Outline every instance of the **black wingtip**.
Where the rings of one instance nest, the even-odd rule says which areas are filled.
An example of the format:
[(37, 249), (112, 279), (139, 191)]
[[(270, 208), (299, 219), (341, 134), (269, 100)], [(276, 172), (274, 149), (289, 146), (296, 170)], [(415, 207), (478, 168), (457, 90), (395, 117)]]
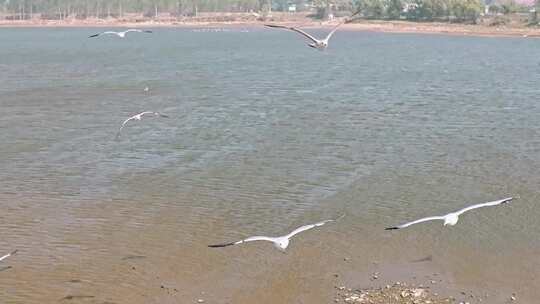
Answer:
[(16, 249), (9, 254), (13, 255), (16, 254), (18, 251), (18, 249)]
[(395, 230), (400, 228), (397, 227), (389, 227), (385, 228), (385, 230)]
[(150, 30), (146, 30), (143, 32), (148, 33), (154, 33)]
[(87, 38), (91, 38), (99, 36), (99, 34), (95, 34), (90, 36)]
[(213, 248), (218, 248), (225, 247), (233, 245), (235, 245), (235, 244), (233, 241), (232, 243), (218, 244), (208, 245), (208, 247)]

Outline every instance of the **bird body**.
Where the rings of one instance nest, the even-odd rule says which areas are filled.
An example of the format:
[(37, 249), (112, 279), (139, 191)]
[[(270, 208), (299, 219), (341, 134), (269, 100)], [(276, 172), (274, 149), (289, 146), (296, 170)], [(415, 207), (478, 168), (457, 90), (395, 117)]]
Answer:
[[(321, 51), (325, 50), (328, 46), (329, 40), (341, 25), (349, 21), (351, 19), (346, 19), (345, 21), (341, 22), (334, 27), (330, 33), (328, 33), (326, 37), (322, 39), (318, 39), (304, 31), (295, 27), (283, 26), (281, 25), (265, 24), (265, 26), (273, 28), (281, 28), (286, 29), (297, 32), (305, 37), (313, 42), (307, 45)], [(350, 18), (358, 14), (361, 11), (358, 11), (348, 17)]]
[(312, 41), (312, 43), (309, 43), (308, 46), (320, 50), (325, 50), (328, 46), (328, 44), (329, 40), (342, 23), (340, 23), (323, 39), (318, 39), (304, 31), (300, 29), (293, 27), (284, 26), (278, 25), (265, 24), (265, 26), (275, 28), (282, 28), (291, 30), (301, 34), (302, 35)]
[(98, 37), (98, 36), (107, 35), (115, 35), (121, 38), (125, 38), (126, 36), (129, 32), (147, 33), (151, 33), (153, 32), (149, 30), (131, 29), (127, 29), (129, 30), (119, 32), (113, 31), (107, 31), (89, 36), (89, 38)]
[(224, 247), (241, 244), (243, 243), (255, 241), (267, 241), (272, 242), (275, 247), (280, 251), (284, 252), (289, 245), (291, 238), (297, 234), (310, 229), (321, 226), (329, 222), (337, 221), (345, 216), (343, 215), (337, 219), (332, 219), (323, 221), (313, 224), (305, 225), (298, 228), (294, 230), (290, 233), (286, 235), (282, 236), (275, 237), (259, 236), (254, 236), (235, 242), (227, 243), (223, 244), (209, 245), (209, 247), (216, 248), (220, 247)]
[(122, 130), (129, 121), (134, 120), (140, 121), (144, 115), (152, 115), (161, 117), (168, 118), (168, 116), (164, 114), (158, 112), (150, 111), (145, 111), (138, 114), (132, 116), (125, 120), (124, 121), (121, 126), (116, 135), (116, 139), (118, 139)]
[(437, 220), (442, 220), (444, 221), (443, 225), (445, 226), (450, 225), (448, 226), (453, 226), (457, 224), (460, 215), (468, 211), (479, 208), (484, 207), (491, 206), (495, 206), (501, 204), (510, 202), (514, 198), (511, 197), (495, 201), (478, 204), (472, 205), (459, 210), (455, 212), (452, 212), (442, 216), (435, 216), (423, 218), (410, 222), (397, 226), (385, 228), (385, 230), (389, 230), (400, 229), (404, 228), (420, 223), (428, 221)]

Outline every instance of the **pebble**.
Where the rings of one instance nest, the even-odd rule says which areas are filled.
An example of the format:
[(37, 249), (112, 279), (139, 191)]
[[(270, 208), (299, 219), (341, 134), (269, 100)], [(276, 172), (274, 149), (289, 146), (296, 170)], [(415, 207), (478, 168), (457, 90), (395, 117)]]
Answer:
[(514, 300), (515, 302), (516, 298), (515, 296), (511, 296), (511, 298), (510, 298), (513, 302)]
[(424, 296), (425, 293), (423, 289), (419, 288), (411, 290), (413, 294), (413, 296), (417, 298), (417, 297), (421, 297)]
[(204, 303), (204, 300), (203, 299), (199, 299), (198, 298), (197, 303)]

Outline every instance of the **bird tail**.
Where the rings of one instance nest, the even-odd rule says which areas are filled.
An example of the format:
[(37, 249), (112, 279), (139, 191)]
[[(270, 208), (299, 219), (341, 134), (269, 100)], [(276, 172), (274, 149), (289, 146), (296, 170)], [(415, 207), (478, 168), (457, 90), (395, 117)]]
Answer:
[(400, 228), (398, 227), (389, 227), (385, 228), (385, 230), (395, 230)]

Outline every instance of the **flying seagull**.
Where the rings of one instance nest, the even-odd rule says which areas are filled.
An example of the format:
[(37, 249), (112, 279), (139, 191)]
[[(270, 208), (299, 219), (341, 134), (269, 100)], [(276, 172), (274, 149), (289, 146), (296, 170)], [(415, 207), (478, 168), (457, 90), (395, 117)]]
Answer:
[(0, 256), (0, 261), (1, 261), (11, 256), (12, 255), (13, 255), (19, 250), (15, 250), (11, 252), (1, 257)]
[[(273, 28), (281, 28), (291, 30), (296, 32), (302, 35), (312, 41), (312, 43), (309, 43), (308, 46), (322, 51), (326, 49), (328, 45), (329, 40), (341, 25), (349, 21), (351, 19), (346, 19), (345, 21), (341, 22), (336, 26), (334, 28), (324, 39), (318, 39), (304, 31), (300, 29), (293, 27), (278, 25), (269, 24), (265, 24), (265, 26)], [(358, 14), (361, 11), (358, 11), (348, 17), (350, 18)]]
[(97, 36), (106, 35), (116, 35), (121, 38), (125, 38), (127, 33), (131, 32), (144, 33), (151, 33), (153, 32), (149, 30), (131, 29), (127, 29), (129, 30), (119, 32), (111, 31), (107, 31), (89, 36), (88, 38), (99, 37)]
[(305, 225), (298, 228), (286, 235), (277, 237), (257, 236), (252, 236), (240, 241), (222, 244), (208, 245), (208, 247), (216, 248), (220, 247), (224, 247), (241, 244), (246, 242), (257, 241), (268, 241), (272, 242), (275, 247), (283, 252), (288, 247), (290, 239), (297, 234), (326, 224), (326, 223), (336, 221), (344, 217), (346, 215), (343, 215), (337, 219), (332, 219), (323, 221), (313, 224)]
[(514, 198), (510, 197), (495, 201), (478, 204), (472, 205), (468, 207), (462, 209), (455, 212), (450, 213), (443, 216), (435, 216), (423, 218), (410, 222), (397, 226), (385, 228), (385, 230), (391, 230), (405, 228), (410, 226), (416, 224), (428, 221), (437, 220), (444, 220), (444, 226), (448, 225), (452, 226), (457, 224), (460, 215), (470, 210), (476, 209), (481, 207), (494, 206), (501, 204), (510, 202)]
[(116, 139), (118, 139), (122, 130), (127, 123), (132, 120), (141, 120), (144, 115), (152, 115), (166, 118), (170, 117), (166, 115), (158, 112), (149, 111), (145, 111), (130, 117), (123, 122), (121, 126), (116, 135)]

